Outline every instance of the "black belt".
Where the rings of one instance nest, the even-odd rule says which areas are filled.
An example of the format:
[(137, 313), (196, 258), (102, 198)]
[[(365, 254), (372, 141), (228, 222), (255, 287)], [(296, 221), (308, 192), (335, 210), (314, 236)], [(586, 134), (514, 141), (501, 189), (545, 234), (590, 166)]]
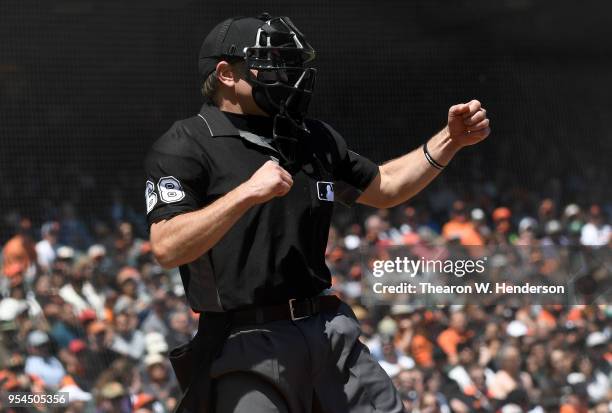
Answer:
[(184, 393), (175, 411), (181, 413), (202, 412), (207, 413), (211, 412), (210, 401), (211, 382), (209, 373), (212, 361), (221, 352), (225, 340), (229, 334), (232, 325), (259, 324), (281, 320), (300, 320), (311, 316), (323, 311), (336, 311), (342, 302), (335, 296), (318, 296), (313, 298), (301, 299), (290, 299), (286, 304), (266, 306), (220, 313), (203, 313), (200, 317), (198, 332), (190, 342), (173, 350), (170, 355), (172, 365)]
[(278, 305), (264, 306), (241, 310), (231, 311), (231, 321), (233, 325), (253, 324), (260, 324), (282, 320), (290, 320), (294, 321), (304, 319), (323, 311), (336, 311), (341, 302), (336, 296), (329, 295), (327, 296), (319, 296), (303, 299), (291, 299), (286, 303)]

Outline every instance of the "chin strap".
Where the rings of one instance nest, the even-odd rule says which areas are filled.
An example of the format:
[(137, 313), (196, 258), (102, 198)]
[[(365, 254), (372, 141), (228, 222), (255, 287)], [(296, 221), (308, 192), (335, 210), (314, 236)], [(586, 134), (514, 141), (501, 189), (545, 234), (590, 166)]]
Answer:
[(282, 102), (279, 113), (275, 115), (273, 126), (273, 143), (281, 156), (280, 165), (290, 173), (294, 174), (301, 169), (302, 163), (302, 159), (300, 149), (300, 141), (309, 136), (310, 132), (302, 119), (298, 120), (295, 119), (287, 113), (285, 102)]

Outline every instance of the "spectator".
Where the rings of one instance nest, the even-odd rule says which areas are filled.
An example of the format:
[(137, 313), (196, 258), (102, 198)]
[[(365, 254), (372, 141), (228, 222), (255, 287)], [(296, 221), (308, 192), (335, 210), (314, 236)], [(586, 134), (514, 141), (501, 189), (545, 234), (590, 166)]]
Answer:
[(145, 354), (145, 338), (143, 333), (136, 328), (138, 323), (136, 315), (132, 312), (120, 312), (115, 318), (115, 332), (111, 346), (111, 349), (118, 353), (132, 358), (136, 360), (140, 359)]
[(401, 371), (400, 371), (396, 378), (395, 382), (400, 393), (406, 410), (410, 412), (418, 408), (419, 404), (418, 402), (419, 396), (423, 394), (425, 389), (424, 385), (423, 374), (419, 369), (406, 369)]
[(468, 407), (472, 411), (481, 413), (493, 411), (492, 395), (488, 389), (486, 383), (485, 369), (477, 364), (473, 364), (467, 368), (470, 381), (470, 384), (463, 389), (463, 395), (462, 400)]
[(35, 246), (29, 237), (19, 234), (7, 241), (2, 250), (2, 258), (5, 275), (8, 275), (7, 271), (11, 273), (15, 273), (20, 272), (23, 276), (27, 273), (34, 273), (37, 260), (36, 255)]
[(93, 286), (90, 281), (92, 270), (91, 264), (88, 258), (81, 258), (68, 273), (69, 282), (62, 287), (59, 291), (61, 298), (71, 305), (77, 315), (88, 309), (94, 310), (101, 319), (104, 315), (104, 297), (100, 295)]
[(405, 355), (398, 349), (394, 345), (392, 336), (384, 335), (381, 338), (382, 347), (381, 348), (382, 356), (378, 362), (391, 378), (395, 376), (403, 369), (410, 369), (414, 367), (415, 363), (411, 358)]
[(534, 218), (530, 217), (525, 217), (520, 220), (518, 228), (519, 233), (517, 238), (515, 244), (519, 246), (531, 246), (537, 243), (538, 222)]
[(25, 372), (40, 377), (46, 386), (51, 389), (56, 389), (60, 386), (61, 381), (65, 374), (65, 369), (59, 360), (51, 354), (49, 335), (41, 330), (35, 330), (30, 333), (27, 340), (29, 357), (28, 355), (25, 364)]
[(450, 318), (449, 327), (440, 334), (437, 339), (437, 342), (440, 347), (446, 354), (451, 365), (454, 365), (458, 363), (458, 345), (466, 341), (469, 335), (466, 329), (467, 323), (465, 313), (461, 311), (456, 311), (451, 313)]
[(168, 338), (168, 344), (170, 348), (176, 347), (190, 340), (191, 336), (192, 327), (188, 316), (186, 312), (182, 311), (176, 311), (170, 315), (170, 327), (171, 333)]
[(66, 348), (72, 340), (79, 338), (82, 334), (82, 329), (79, 319), (75, 316), (73, 308), (70, 304), (56, 300), (45, 305), (43, 312), (50, 327), (50, 335), (60, 348)]
[(87, 348), (82, 351), (84, 352), (81, 356), (85, 366), (84, 379), (89, 383), (94, 383), (103, 371), (117, 359), (120, 355), (110, 348), (113, 337), (112, 332), (103, 321), (95, 321), (87, 326)]
[(516, 240), (516, 235), (512, 233), (512, 225), (511, 221), (512, 213), (509, 208), (505, 207), (497, 207), (493, 212), (492, 216), (494, 224), (494, 236), (497, 242), (501, 244), (510, 243), (514, 243)]
[(63, 245), (69, 245), (80, 250), (83, 250), (93, 243), (87, 227), (78, 215), (75, 207), (72, 203), (65, 201), (61, 207), (60, 230), (60, 243)]
[(466, 207), (463, 201), (454, 201), (451, 212), (451, 220), (443, 225), (442, 232), (443, 236), (448, 240), (458, 239), (463, 246), (479, 246), (483, 245), (483, 241), (480, 235), (476, 229), (473, 222), (469, 221), (468, 218)]
[(484, 211), (480, 208), (473, 208), (470, 214), (471, 220), (474, 227), (479, 234), (482, 240), (488, 240), (492, 237), (492, 232), (488, 225), (486, 221), (486, 215)]
[(464, 393), (466, 389), (474, 385), (469, 374), (468, 369), (471, 366), (476, 362), (476, 357), (473, 345), (470, 341), (465, 341), (457, 344), (457, 364), (451, 367), (448, 373), (448, 377), (456, 381), (459, 386)]
[(365, 245), (373, 246), (374, 245), (391, 245), (393, 242), (388, 232), (389, 230), (389, 222), (377, 215), (371, 215), (366, 219), (365, 224), (365, 235), (364, 239)]
[(538, 210), (538, 219), (541, 225), (545, 225), (549, 221), (556, 218), (556, 205), (554, 201), (550, 198), (546, 198), (541, 201)]
[(126, 266), (120, 269), (117, 278), (117, 284), (119, 288), (119, 294), (113, 308), (113, 312), (121, 312), (127, 309), (140, 312), (146, 309), (149, 302), (149, 298), (147, 294), (139, 288), (141, 284), (141, 276), (137, 269), (133, 267)]
[(99, 398), (96, 405), (96, 413), (132, 413), (132, 403), (123, 385), (119, 382), (113, 381), (102, 386)]
[(568, 229), (573, 224), (577, 224), (580, 228), (583, 224), (582, 215), (582, 211), (580, 207), (576, 204), (570, 204), (565, 207), (563, 215), (563, 222), (566, 229)]
[(499, 362), (500, 368), (491, 381), (489, 387), (492, 397), (501, 401), (506, 400), (509, 395), (514, 391), (518, 389), (532, 389), (532, 383), (528, 374), (520, 370), (521, 364), (521, 355), (518, 348), (511, 346), (507, 346), (501, 349), (499, 357)]
[(67, 405), (62, 407), (66, 409), (62, 413), (86, 413), (88, 408), (89, 403), (92, 399), (92, 395), (89, 393), (84, 391), (74, 383), (67, 380), (65, 380), (63, 386), (57, 391), (63, 393), (67, 393)]
[(158, 332), (165, 336), (168, 334), (168, 330), (166, 319), (166, 314), (167, 310), (166, 305), (166, 299), (165, 295), (161, 295), (152, 300), (151, 307), (148, 311), (142, 323), (141, 328), (144, 333)]
[(592, 205), (589, 211), (589, 218), (587, 223), (582, 227), (581, 238), (582, 245), (599, 246), (607, 245), (610, 241), (612, 230), (611, 226), (605, 223), (601, 209), (598, 205)]
[(174, 375), (169, 369), (166, 358), (159, 354), (153, 353), (146, 356), (144, 360), (145, 368), (143, 380), (143, 391), (149, 394), (153, 394), (164, 403), (167, 410), (172, 411), (180, 397), (180, 390)]
[(122, 266), (129, 266), (133, 267), (137, 266), (137, 260), (141, 250), (142, 245), (144, 241), (134, 236), (132, 223), (127, 222), (122, 222), (118, 225), (114, 248), (115, 254), (114, 261)]
[(37, 243), (35, 248), (37, 254), (38, 264), (44, 269), (48, 270), (55, 259), (57, 254), (58, 242), (58, 237), (60, 228), (58, 222), (53, 221), (51, 222), (47, 222), (41, 226), (41, 233), (42, 239)]

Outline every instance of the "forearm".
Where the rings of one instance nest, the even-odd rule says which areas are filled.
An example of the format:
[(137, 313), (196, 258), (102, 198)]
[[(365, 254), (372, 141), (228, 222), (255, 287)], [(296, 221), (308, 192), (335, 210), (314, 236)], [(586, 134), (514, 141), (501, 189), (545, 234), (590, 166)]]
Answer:
[(163, 267), (169, 268), (191, 262), (212, 248), (229, 230), (236, 222), (253, 204), (246, 191), (239, 186), (214, 202), (199, 210), (179, 215), (168, 220), (153, 224), (151, 228), (151, 239), (153, 251), (157, 259)]
[[(415, 195), (428, 185), (441, 171), (432, 166), (425, 157), (422, 147), (418, 148), (403, 156), (383, 164), (380, 168), (380, 192), (383, 196), (385, 207), (391, 207), (406, 201)], [(447, 165), (458, 151), (459, 147), (451, 141), (447, 128), (445, 128), (429, 139), (427, 146), (428, 150), (434, 160), (440, 164)]]

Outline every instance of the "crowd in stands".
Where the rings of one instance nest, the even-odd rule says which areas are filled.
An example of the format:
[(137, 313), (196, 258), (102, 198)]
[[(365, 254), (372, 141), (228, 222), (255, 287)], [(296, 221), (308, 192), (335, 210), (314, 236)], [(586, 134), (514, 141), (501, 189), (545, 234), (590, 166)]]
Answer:
[[(500, 302), (435, 306), (400, 303), (370, 305), (360, 302), (363, 255), (395, 248), (411, 248), (416, 255), (439, 254), (451, 245), (466, 247), (493, 246), (532, 247), (540, 253), (530, 255), (531, 270), (546, 275), (565, 250), (580, 251), (587, 249), (604, 253), (612, 251), (612, 230), (605, 205), (559, 205), (551, 199), (542, 199), (532, 216), (506, 206), (485, 206), (455, 199), (437, 203), (446, 206), (446, 214), (431, 215), (432, 208), (406, 204), (391, 210), (368, 211), (364, 219), (335, 218), (326, 252), (333, 282), (330, 291), (350, 303), (363, 328), (362, 340), (396, 384), (409, 413), (492, 412), (512, 413), (521, 412), (602, 413), (612, 411), (612, 306), (600, 295), (581, 305), (539, 304), (515, 306)], [(162, 413), (172, 411), (180, 397), (179, 387), (167, 359), (168, 350), (191, 339), (199, 316), (187, 307), (178, 271), (162, 269), (153, 258), (150, 243), (134, 231), (134, 224), (126, 220), (89, 229), (74, 212), (69, 219), (50, 220), (38, 225), (21, 216), (11, 237), (3, 244), (0, 283), (0, 411), (13, 411), (6, 405), (8, 392), (68, 392), (70, 404), (48, 410), (72, 413)], [(612, 265), (605, 259), (588, 274), (594, 290), (606, 289)], [(47, 411), (47, 406), (33, 406), (28, 411)]]

